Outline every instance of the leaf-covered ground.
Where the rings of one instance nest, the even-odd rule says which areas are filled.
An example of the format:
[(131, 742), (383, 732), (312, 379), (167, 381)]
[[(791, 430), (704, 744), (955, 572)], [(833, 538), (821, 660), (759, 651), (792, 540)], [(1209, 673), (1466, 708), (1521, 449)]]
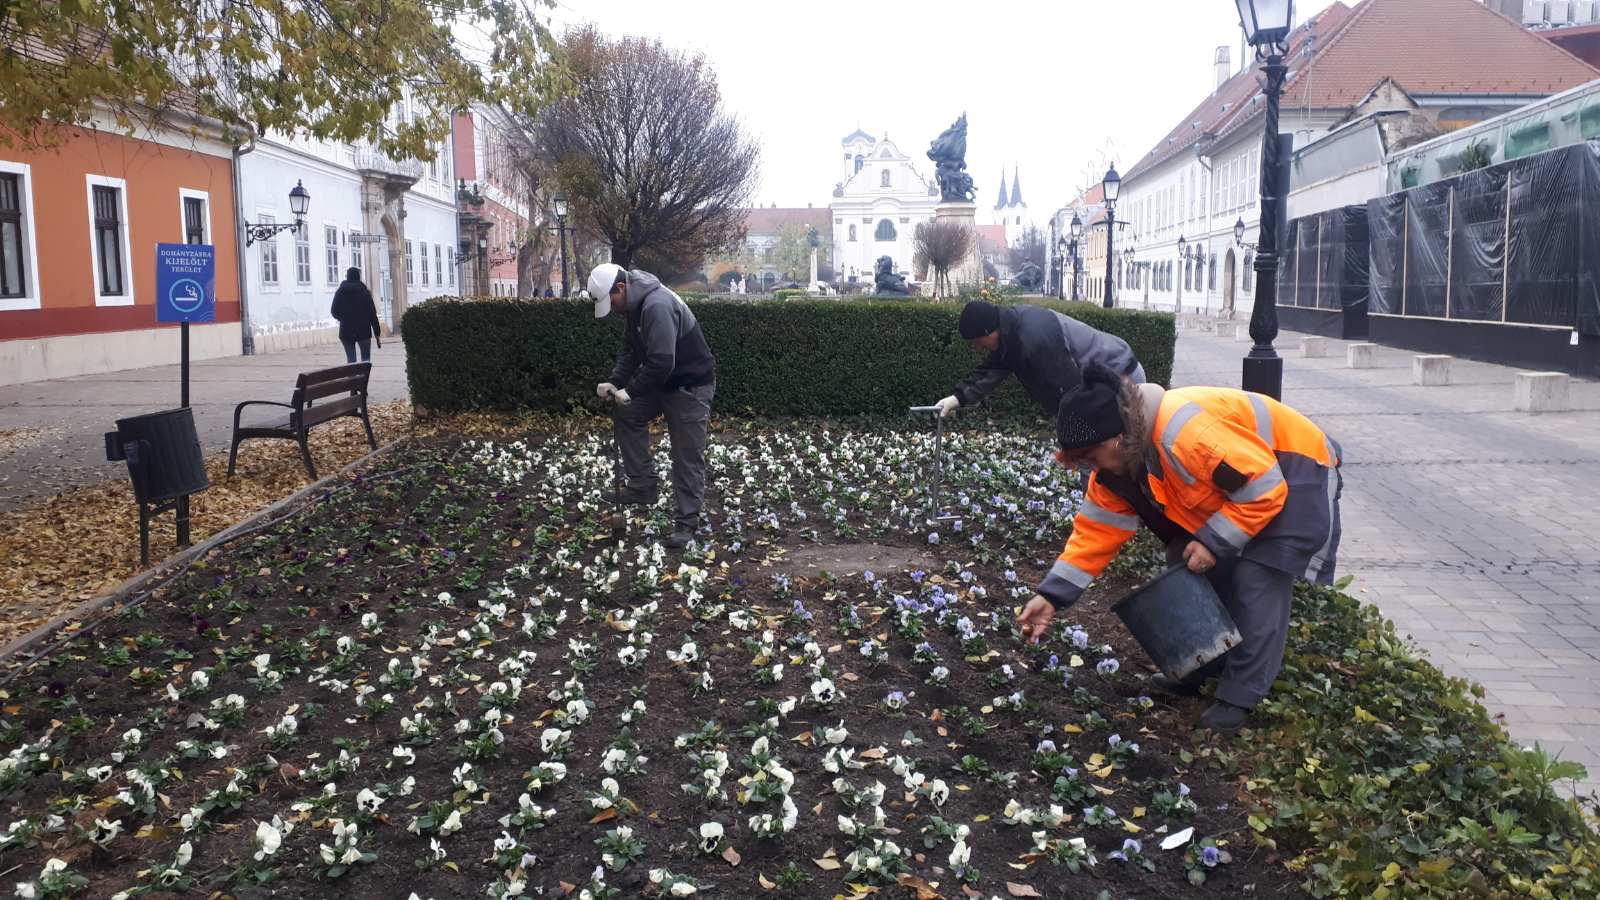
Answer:
[[(0, 733), (0, 857), (26, 897), (228, 892), (236, 896), (435, 898), (768, 893), (778, 896), (1279, 896), (1297, 893), (1279, 863), (1253, 848), (1234, 784), (1201, 767), (1194, 703), (1177, 707), (1146, 692), (1143, 657), (1105, 609), (1106, 593), (1092, 594), (1036, 649), (1019, 644), (1011, 616), (1057, 549), (1081, 495), (1036, 440), (1012, 436), (954, 436), (946, 496), (960, 520), (929, 528), (921, 485), (931, 440), (886, 432), (746, 428), (713, 441), (707, 542), (680, 557), (661, 550), (667, 506), (634, 512), (618, 535), (597, 495), (610, 482), (609, 439), (592, 433), (534, 434), (512, 444), (436, 440), (391, 457), (298, 517), (240, 542), (8, 681)], [(936, 563), (914, 570), (820, 572), (794, 563), (807, 546), (870, 543), (914, 549)]]

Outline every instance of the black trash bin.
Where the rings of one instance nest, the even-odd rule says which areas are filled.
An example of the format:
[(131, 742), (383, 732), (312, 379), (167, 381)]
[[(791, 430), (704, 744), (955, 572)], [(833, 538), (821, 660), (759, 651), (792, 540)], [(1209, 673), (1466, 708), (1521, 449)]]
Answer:
[(148, 564), (148, 525), (152, 515), (169, 510), (177, 512), (178, 540), (180, 546), (188, 544), (188, 496), (209, 488), (209, 482), (191, 408), (184, 407), (117, 420), (117, 431), (105, 434), (108, 460), (126, 460), (140, 514), (141, 563)]

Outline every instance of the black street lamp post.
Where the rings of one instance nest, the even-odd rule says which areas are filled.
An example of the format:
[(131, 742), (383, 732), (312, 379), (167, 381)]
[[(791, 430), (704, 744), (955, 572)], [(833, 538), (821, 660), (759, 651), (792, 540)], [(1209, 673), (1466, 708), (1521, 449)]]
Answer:
[(1072, 299), (1076, 300), (1080, 299), (1079, 283), (1080, 279), (1080, 271), (1079, 242), (1084, 232), (1084, 224), (1078, 213), (1075, 211), (1070, 226), (1071, 239), (1070, 246), (1070, 251), (1073, 263), (1073, 272)]
[(560, 243), (561, 255), (561, 295), (564, 299), (569, 296), (567, 247), (565, 236), (565, 222), (568, 212), (568, 201), (563, 196), (557, 195), (552, 200), (553, 213), (558, 223), (558, 239)]
[(1106, 269), (1103, 307), (1114, 308), (1113, 261), (1115, 224), (1115, 206), (1120, 187), (1120, 177), (1112, 164), (1103, 180), (1103, 188), (1106, 207)]
[[(1256, 289), (1249, 329), (1253, 344), (1242, 366), (1242, 388), (1281, 400), (1284, 363), (1272, 346), (1278, 332), (1276, 305), (1278, 254), (1278, 236), (1284, 211), (1280, 168), (1285, 164), (1284, 143), (1279, 134), (1279, 105), (1287, 70), (1284, 60), (1293, 17), (1293, 0), (1235, 0), (1247, 41), (1255, 48), (1265, 76), (1265, 115), (1260, 188), (1260, 228), (1254, 262)], [(1242, 220), (1235, 228), (1236, 238), (1242, 238)]]

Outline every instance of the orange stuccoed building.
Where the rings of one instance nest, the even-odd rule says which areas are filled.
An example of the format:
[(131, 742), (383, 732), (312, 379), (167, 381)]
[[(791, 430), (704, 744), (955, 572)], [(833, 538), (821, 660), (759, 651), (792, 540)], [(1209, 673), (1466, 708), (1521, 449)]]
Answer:
[(191, 326), (191, 358), (202, 359), (241, 354), (242, 345), (233, 148), (217, 134), (186, 125), (128, 136), (107, 122), (97, 127), (60, 127), (39, 147), (0, 147), (0, 385), (177, 362), (178, 326), (156, 323), (156, 244), (161, 243), (202, 243), (215, 245), (216, 322)]

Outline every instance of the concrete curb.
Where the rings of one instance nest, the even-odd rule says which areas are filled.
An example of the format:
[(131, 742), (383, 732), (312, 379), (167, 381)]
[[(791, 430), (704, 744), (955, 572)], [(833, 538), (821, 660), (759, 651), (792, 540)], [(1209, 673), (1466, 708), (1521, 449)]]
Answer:
[(408, 434), (383, 445), (346, 465), (337, 472), (323, 477), (262, 509), (199, 543), (180, 551), (122, 582), (106, 593), (85, 602), (0, 648), (0, 666), (20, 662), (15, 658), (46, 641), (70, 623), (88, 618), (120, 600), (159, 581), (186, 563), (203, 556), (233, 537), (284, 510), (302, 502), (361, 467), (392, 451), (409, 443), (413, 437)]

